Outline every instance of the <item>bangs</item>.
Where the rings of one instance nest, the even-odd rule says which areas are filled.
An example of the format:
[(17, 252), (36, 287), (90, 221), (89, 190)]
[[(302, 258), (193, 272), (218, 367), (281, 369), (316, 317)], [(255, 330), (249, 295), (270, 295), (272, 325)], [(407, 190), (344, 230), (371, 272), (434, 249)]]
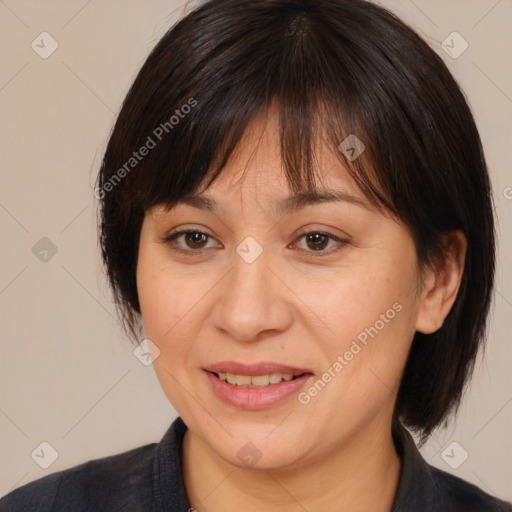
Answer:
[[(290, 14), (289, 9), (268, 18), (260, 4), (259, 22), (268, 26), (264, 29), (243, 26), (223, 32), (214, 19), (197, 31), (167, 69), (162, 69), (155, 83), (144, 83), (145, 69), (164, 58), (165, 44), (159, 43), (149, 58), (131, 89), (135, 91), (151, 86), (145, 97), (147, 104), (137, 106), (138, 121), (131, 131), (132, 141), (124, 141), (127, 152), (144, 145), (151, 139), (154, 146), (122, 188), (135, 206), (145, 211), (158, 204), (171, 206), (187, 195), (211, 184), (224, 168), (251, 121), (259, 115), (277, 114), (282, 162), (290, 189), (295, 193), (316, 190), (315, 174), (326, 172), (315, 165), (315, 150), (325, 146), (336, 155), (370, 202), (396, 212), (388, 190), (389, 177), (376, 174), (375, 169), (386, 170), (382, 162), (376, 166), (375, 144), (377, 140), (368, 129), (376, 124), (368, 115), (386, 113), (386, 106), (375, 94), (375, 65), (362, 58), (362, 47), (341, 39), (337, 48), (326, 42), (336, 39), (334, 30), (317, 23), (313, 12)], [(210, 31), (215, 31), (216, 45), (212, 47)], [(365, 148), (357, 158), (353, 158), (354, 149)], [(185, 30), (183, 20), (173, 31)], [(372, 105), (368, 105), (368, 93), (373, 95)], [(126, 112), (127, 118), (133, 119), (133, 112)], [(200, 9), (195, 14), (200, 24)], [(355, 141), (359, 148), (349, 147)], [(128, 160), (128, 154), (117, 161)], [(244, 38), (243, 48), (237, 43)], [(388, 98), (389, 105), (397, 99)]]

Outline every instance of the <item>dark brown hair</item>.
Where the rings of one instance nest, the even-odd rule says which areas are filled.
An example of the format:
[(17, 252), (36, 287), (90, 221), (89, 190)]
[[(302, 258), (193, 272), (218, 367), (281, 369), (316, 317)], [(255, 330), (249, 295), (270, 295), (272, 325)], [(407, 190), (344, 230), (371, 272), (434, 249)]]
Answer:
[(395, 418), (427, 437), (459, 404), (463, 389), (472, 371), (479, 346), (483, 342), (491, 298), (495, 265), (494, 226), (490, 185), (479, 135), (463, 93), (439, 56), (415, 32), (387, 10), (363, 0), (211, 0), (193, 11), (168, 31), (149, 55), (126, 97), (110, 137), (97, 182), (96, 196), (100, 199), (100, 243), (106, 271), (126, 329), (136, 340), (141, 334), (136, 278), (137, 256), (141, 225), (146, 211), (157, 203), (171, 206), (203, 185), (206, 189), (221, 172), (251, 119), (274, 104), (278, 110), (283, 164), (291, 189), (296, 192), (315, 188), (314, 143), (320, 132), (335, 151), (347, 136), (354, 133), (367, 147), (355, 161), (338, 151), (339, 158), (374, 205), (388, 211), (403, 221), (412, 234), (422, 269), (443, 253), (443, 234), (459, 228), (468, 240), (464, 274), (458, 296), (442, 328), (429, 336), (416, 332), (397, 398)]

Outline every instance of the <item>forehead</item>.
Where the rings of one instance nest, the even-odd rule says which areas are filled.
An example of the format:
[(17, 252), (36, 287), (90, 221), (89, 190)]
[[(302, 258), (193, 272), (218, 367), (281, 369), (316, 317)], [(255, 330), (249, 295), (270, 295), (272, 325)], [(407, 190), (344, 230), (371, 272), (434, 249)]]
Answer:
[[(153, 208), (153, 212), (164, 211), (187, 205), (205, 211), (221, 214), (227, 214), (238, 206), (249, 213), (252, 207), (263, 207), (269, 214), (278, 217), (310, 205), (332, 203), (357, 206), (371, 211), (380, 210), (374, 203), (365, 196), (346, 167), (342, 156), (335, 144), (329, 143), (324, 133), (313, 134), (312, 159), (314, 179), (314, 184), (307, 186), (303, 181), (303, 169), (285, 166), (282, 151), (278, 109), (270, 105), (266, 110), (259, 112), (253, 116), (224, 166), (217, 175), (214, 181), (208, 185), (212, 172), (207, 173), (202, 182), (195, 190), (169, 205), (161, 204)], [(296, 181), (302, 183), (302, 187), (294, 190), (285, 171), (285, 167), (295, 175)]]
[[(291, 188), (285, 172), (284, 157), (281, 151), (281, 140), (277, 114), (274, 109), (266, 113), (260, 113), (251, 120), (225, 166), (215, 180), (207, 189), (200, 187), (204, 195), (221, 197), (231, 192), (238, 194), (244, 190), (248, 193), (258, 193), (278, 197), (290, 192)], [(342, 189), (346, 194), (364, 200), (364, 196), (345, 166), (337, 148), (328, 143), (320, 133), (315, 136), (312, 156), (314, 169), (315, 189), (309, 187), (302, 192), (312, 194), (317, 192)], [(298, 165), (291, 170), (299, 177), (302, 171)]]
[[(277, 186), (270, 180), (259, 186), (254, 180), (247, 186), (243, 186), (248, 175), (258, 175), (258, 169), (251, 170), (236, 184), (228, 183), (230, 169), (226, 169), (223, 181), (222, 176), (209, 188), (200, 192), (193, 192), (181, 198), (171, 209), (182, 206), (188, 206), (200, 210), (222, 215), (227, 214), (235, 204), (240, 204), (243, 211), (246, 204), (249, 208), (249, 214), (253, 206), (262, 207), (274, 217), (281, 218), (286, 215), (300, 210), (309, 206), (327, 204), (353, 207), (361, 211), (376, 212), (376, 208), (358, 191), (353, 193), (349, 187), (343, 185), (347, 180), (326, 179), (324, 175), (321, 183), (314, 188), (296, 192), (290, 190), (282, 173), (275, 179), (282, 181), (281, 186)], [(155, 210), (164, 213), (169, 209), (164, 206)], [(266, 172), (267, 178), (273, 173)]]

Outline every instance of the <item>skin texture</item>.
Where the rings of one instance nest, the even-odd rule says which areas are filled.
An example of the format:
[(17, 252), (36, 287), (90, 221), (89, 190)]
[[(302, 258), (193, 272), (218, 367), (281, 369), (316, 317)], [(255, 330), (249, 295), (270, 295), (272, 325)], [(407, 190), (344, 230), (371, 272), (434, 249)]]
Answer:
[[(371, 207), (336, 157), (324, 146), (316, 153), (321, 187), (345, 191), (367, 204), (369, 208), (348, 202), (328, 202), (310, 205), (285, 215), (272, 211), (273, 202), (291, 194), (282, 170), (275, 116), (254, 118), (223, 173), (204, 194), (220, 203), (217, 213), (181, 204), (167, 211), (161, 206), (147, 212), (141, 232), (137, 272), (138, 289), (145, 335), (161, 350), (153, 365), (165, 394), (189, 428), (184, 440), (183, 456), (185, 484), (192, 506), (199, 511), (324, 510), (342, 509), (353, 511), (390, 511), (397, 487), (401, 465), (391, 438), (391, 422), (397, 390), (415, 330), (430, 334), (439, 328), (455, 300), (463, 268), (465, 241), (461, 233), (453, 233), (452, 252), (441, 267), (420, 274), (413, 240), (405, 227), (388, 215)], [(308, 390), (350, 347), (359, 334), (382, 318), (398, 302), (400, 309), (316, 396), (304, 405), (294, 395), (262, 411), (242, 410), (222, 402), (213, 392), (203, 367), (216, 362), (230, 360), (248, 364), (269, 361), (310, 369), (314, 375), (302, 390)], [(254, 238), (264, 251), (253, 263), (246, 263), (235, 250), (248, 235)], [(165, 244), (164, 237), (177, 229), (194, 229), (211, 236), (200, 245), (183, 236)], [(327, 233), (348, 243), (341, 244), (331, 239), (319, 252), (303, 233)], [(250, 441), (262, 457), (250, 468), (236, 454)]]

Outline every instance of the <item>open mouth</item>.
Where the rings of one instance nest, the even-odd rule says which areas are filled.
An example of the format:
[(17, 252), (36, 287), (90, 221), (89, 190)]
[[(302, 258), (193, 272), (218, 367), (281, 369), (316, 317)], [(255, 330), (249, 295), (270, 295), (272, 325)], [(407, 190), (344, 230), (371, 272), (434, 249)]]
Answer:
[(294, 375), (295, 374), (272, 373), (261, 375), (254, 375), (256, 376), (234, 374), (226, 372), (211, 372), (220, 380), (228, 383), (233, 386), (249, 388), (263, 388), (279, 384), (284, 381), (292, 381), (306, 374)]
[(311, 371), (277, 363), (267, 362), (249, 365), (236, 362), (223, 362), (203, 368), (211, 384), (211, 389), (216, 396), (225, 403), (236, 408), (246, 410), (258, 410), (276, 406), (299, 392), (306, 384), (313, 375)]

